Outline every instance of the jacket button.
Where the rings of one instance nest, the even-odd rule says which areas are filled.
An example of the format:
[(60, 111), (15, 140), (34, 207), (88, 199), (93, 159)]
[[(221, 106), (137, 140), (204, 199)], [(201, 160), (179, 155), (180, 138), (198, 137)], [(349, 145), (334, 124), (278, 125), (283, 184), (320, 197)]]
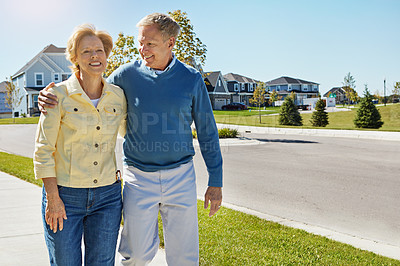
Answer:
[(99, 144), (97, 142), (94, 146), (97, 148), (98, 146), (99, 148)]
[(74, 108), (74, 111), (77, 112), (79, 110), (76, 108)]
[(93, 162), (94, 165), (98, 165), (98, 162), (96, 161)]
[(96, 129), (99, 130), (100, 130), (100, 126), (97, 126)]
[(99, 112), (99, 109), (97, 109), (97, 112)]
[(97, 179), (94, 179), (93, 182), (94, 183), (96, 184), (98, 182)]

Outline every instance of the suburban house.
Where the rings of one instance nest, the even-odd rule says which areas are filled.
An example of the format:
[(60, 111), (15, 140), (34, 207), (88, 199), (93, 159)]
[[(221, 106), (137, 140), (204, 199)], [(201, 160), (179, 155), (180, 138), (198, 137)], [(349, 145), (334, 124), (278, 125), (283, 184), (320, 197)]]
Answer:
[(65, 58), (65, 48), (60, 48), (50, 44), (41, 51), (32, 59), (12, 76), (12, 81), (19, 90), (23, 99), (20, 105), (14, 108), (14, 112), (16, 116), (23, 115), (33, 116), (33, 115), (38, 114), (38, 99), (39, 91), (45, 87), (48, 84), (52, 82), (58, 83), (67, 79), (68, 79), (72, 72), (68, 67), (72, 64)]
[[(295, 93), (295, 105), (304, 105), (303, 100), (309, 98), (315, 98), (319, 96), (319, 83), (312, 82), (290, 77), (282, 76), (282, 77), (266, 82), (266, 91), (270, 93), (275, 90), (281, 98), (282, 100), (293, 92)], [(276, 102), (276, 106), (280, 104), (280, 102)]]
[(323, 96), (329, 98), (327, 97), (332, 97), (336, 99), (336, 103), (339, 104), (344, 104), (348, 102), (348, 99), (347, 99), (345, 90), (341, 87), (334, 87), (324, 94)]
[(0, 118), (11, 118), (12, 116), (12, 110), (8, 106), (6, 103), (6, 94), (7, 96), (6, 86), (8, 85), (8, 81), (4, 81), (0, 83)]
[(231, 73), (229, 73), (223, 76), (227, 84), (227, 86), (228, 90), (232, 97), (232, 101), (230, 102), (239, 102), (244, 104), (249, 105), (249, 100), (253, 95), (254, 92), (257, 87), (257, 84), (259, 81), (237, 74)]
[(231, 103), (231, 96), (229, 92), (225, 81), (222, 75), (221, 71), (213, 71), (211, 72), (205, 72), (204, 75), (204, 82), (206, 85), (208, 93), (208, 95), (210, 98), (211, 104), (213, 109), (216, 110), (220, 110), (223, 105)]

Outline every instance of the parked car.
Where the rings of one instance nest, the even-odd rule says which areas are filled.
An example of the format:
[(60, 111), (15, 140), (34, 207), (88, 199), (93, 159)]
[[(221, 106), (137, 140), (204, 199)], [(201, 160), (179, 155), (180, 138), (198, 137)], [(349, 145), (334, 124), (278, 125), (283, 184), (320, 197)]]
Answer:
[(248, 108), (245, 104), (239, 103), (234, 103), (236, 102), (232, 103), (222, 106), (222, 110), (247, 110)]

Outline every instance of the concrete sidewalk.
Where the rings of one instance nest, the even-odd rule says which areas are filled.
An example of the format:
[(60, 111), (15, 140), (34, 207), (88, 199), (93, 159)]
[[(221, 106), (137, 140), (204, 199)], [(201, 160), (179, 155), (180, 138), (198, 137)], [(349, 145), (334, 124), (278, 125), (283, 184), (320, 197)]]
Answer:
[[(41, 215), (41, 188), (0, 171), (0, 265), (5, 266), (25, 265), (40, 266), (49, 265), (48, 254), (43, 235), (43, 227)], [(150, 265), (155, 266), (162, 265), (166, 265), (164, 250), (160, 249)], [(116, 266), (118, 261), (118, 256)]]

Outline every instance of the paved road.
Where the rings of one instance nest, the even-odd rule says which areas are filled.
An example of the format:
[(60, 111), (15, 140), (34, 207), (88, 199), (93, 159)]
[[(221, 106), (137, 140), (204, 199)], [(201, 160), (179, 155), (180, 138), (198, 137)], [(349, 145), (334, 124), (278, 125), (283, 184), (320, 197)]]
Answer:
[[(400, 246), (400, 185), (399, 173), (400, 141), (371, 140), (294, 135), (258, 134), (246, 134), (247, 137), (258, 140), (247, 143), (252, 145), (228, 145), (222, 147), (224, 162), (224, 202), (246, 207), (256, 211), (344, 233), (393, 245)], [(0, 126), (0, 149), (26, 156), (32, 156), (35, 125), (25, 125), (23, 126)], [(198, 180), (198, 195), (202, 197), (207, 183), (205, 166), (198, 152), (194, 159)]]
[[(242, 206), (264, 213), (329, 229), (340, 232), (390, 244), (400, 246), (400, 166), (400, 142), (321, 137), (280, 135), (248, 134), (249, 137), (259, 139), (260, 143), (256, 145), (223, 147), (224, 169), (224, 201), (235, 205)], [(199, 192), (205, 189), (206, 182), (206, 170), (200, 156), (195, 156)]]

